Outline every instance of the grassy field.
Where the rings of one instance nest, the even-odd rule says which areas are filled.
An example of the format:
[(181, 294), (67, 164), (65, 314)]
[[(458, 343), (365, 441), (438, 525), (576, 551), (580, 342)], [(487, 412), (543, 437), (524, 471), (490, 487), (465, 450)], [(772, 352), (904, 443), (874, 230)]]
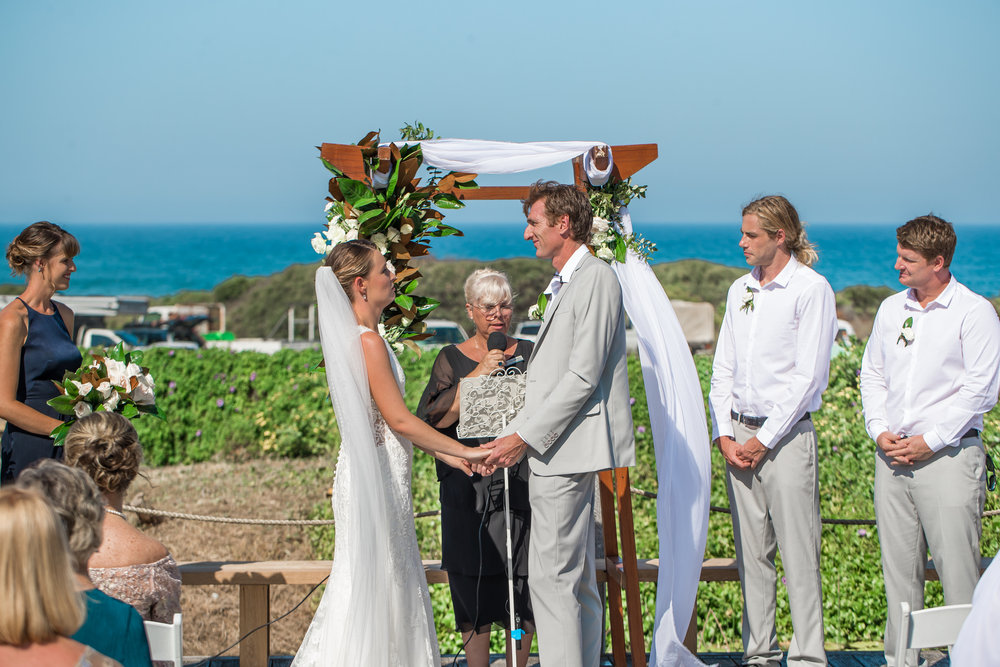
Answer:
[[(151, 465), (202, 461), (322, 456), (334, 461), (340, 438), (327, 396), (324, 373), (314, 371), (320, 352), (284, 352), (271, 356), (210, 350), (199, 352), (152, 350), (145, 362), (154, 369), (167, 421), (143, 419), (137, 424)], [(825, 518), (872, 519), (873, 445), (863, 430), (857, 374), (862, 348), (857, 346), (834, 359), (824, 407), (813, 416), (819, 434), (821, 511)], [(877, 531), (873, 526), (824, 526), (822, 553), (826, 634), (831, 646), (866, 647), (880, 641), (885, 612)], [(700, 646), (706, 649), (739, 650), (741, 598), (737, 584), (701, 584), (698, 603), (701, 631)], [(654, 455), (638, 360), (630, 357), (629, 364), (638, 457), (632, 484), (647, 491), (657, 491)], [(437, 483), (431, 458), (417, 454), (413, 474), (414, 507), (419, 511), (437, 508)], [(649, 558), (658, 554), (654, 500), (635, 498), (638, 554)], [(732, 530), (728, 514), (712, 513), (705, 557), (734, 557)], [(444, 587), (431, 588), (442, 651), (451, 653), (460, 647), (452, 628), (449, 594)], [(428, 376), (433, 354), (405, 357), (408, 403), (414, 408)], [(424, 558), (440, 557), (440, 525), (435, 517), (417, 520), (418, 538)], [(713, 450), (712, 505), (727, 506), (722, 458)], [(1000, 520), (985, 519), (982, 552), (992, 556), (1000, 547)], [(328, 558), (332, 552), (333, 530), (317, 529), (311, 539), (315, 558)], [(988, 417), (983, 441), (994, 450), (1000, 442), (1000, 410), (995, 409)], [(778, 633), (786, 640), (792, 633), (783, 586), (779, 584)], [(653, 629), (654, 586), (644, 585), (644, 614), (647, 637)], [(696, 362), (705, 392), (710, 377), (711, 358), (698, 355)], [(942, 604), (939, 584), (928, 584), (928, 604)], [(313, 516), (330, 516), (328, 501), (317, 497)], [(988, 494), (987, 509), (997, 508), (996, 494)]]

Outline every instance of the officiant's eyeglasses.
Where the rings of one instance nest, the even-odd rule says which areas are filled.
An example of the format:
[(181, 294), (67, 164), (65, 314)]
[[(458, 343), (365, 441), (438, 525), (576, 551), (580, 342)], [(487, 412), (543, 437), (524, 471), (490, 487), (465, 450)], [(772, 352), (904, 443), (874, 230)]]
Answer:
[(500, 315), (502, 313), (510, 314), (513, 310), (513, 304), (509, 302), (503, 302), (505, 303), (491, 304), (476, 304), (474, 307), (480, 311), (484, 316), (489, 317)]

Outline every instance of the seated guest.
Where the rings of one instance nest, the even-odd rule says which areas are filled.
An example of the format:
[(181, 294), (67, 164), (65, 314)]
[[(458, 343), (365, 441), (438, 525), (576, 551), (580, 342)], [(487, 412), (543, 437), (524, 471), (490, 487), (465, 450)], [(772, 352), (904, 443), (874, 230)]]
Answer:
[(89, 559), (89, 576), (96, 586), (109, 595), (135, 607), (145, 620), (172, 623), (174, 614), (180, 612), (181, 579), (176, 563), (163, 544), (130, 525), (122, 512), (123, 499), (129, 486), (138, 474), (142, 453), (136, 432), (129, 420), (119, 414), (101, 411), (78, 420), (70, 430), (65, 441), (65, 460), (68, 465), (81, 469), (93, 479), (103, 496), (105, 507), (103, 526), (104, 538), (99, 550)]
[(16, 487), (36, 492), (47, 500), (61, 521), (65, 530), (76, 586), (86, 606), (86, 613), (83, 625), (70, 637), (129, 667), (151, 667), (150, 652), (142, 618), (134, 608), (96, 589), (87, 574), (87, 561), (102, 543), (103, 498), (91, 479), (82, 471), (49, 459), (23, 470), (16, 483)]
[(72, 570), (65, 535), (58, 519), (45, 500), (36, 493), (16, 488), (0, 489), (0, 588), (3, 592), (3, 602), (0, 606), (0, 665), (16, 665), (20, 667), (121, 667), (120, 663), (100, 654), (92, 648), (69, 638), (80, 626), (84, 618), (84, 607), (75, 590)]

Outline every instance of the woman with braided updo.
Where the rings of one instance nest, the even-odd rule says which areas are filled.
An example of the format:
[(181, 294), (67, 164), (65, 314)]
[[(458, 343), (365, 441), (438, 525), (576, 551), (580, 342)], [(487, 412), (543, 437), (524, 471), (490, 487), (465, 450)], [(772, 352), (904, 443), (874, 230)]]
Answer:
[(99, 549), (89, 560), (89, 575), (94, 584), (103, 592), (135, 607), (144, 619), (170, 623), (175, 612), (180, 612), (180, 575), (175, 561), (163, 544), (141, 532), (127, 521), (122, 511), (124, 497), (131, 483), (139, 473), (142, 454), (136, 431), (128, 419), (119, 414), (101, 411), (78, 420), (69, 431), (65, 443), (65, 463), (84, 471), (94, 480), (104, 499), (103, 541)]
[(7, 247), (6, 258), (14, 276), (26, 276), (26, 286), (23, 292), (0, 312), (0, 418), (7, 422), (0, 441), (0, 485), (12, 482), (20, 472), (36, 460), (47, 458), (62, 458), (62, 449), (55, 446), (50, 434), (65, 419), (46, 402), (59, 394), (52, 381), (62, 381), (65, 371), (77, 369), (81, 363), (81, 354), (72, 340), (73, 312), (64, 305), (52, 300), (55, 292), (68, 289), (71, 275), (76, 269), (73, 259), (79, 252), (79, 243), (73, 236), (58, 226), (48, 222), (37, 222), (24, 229)]

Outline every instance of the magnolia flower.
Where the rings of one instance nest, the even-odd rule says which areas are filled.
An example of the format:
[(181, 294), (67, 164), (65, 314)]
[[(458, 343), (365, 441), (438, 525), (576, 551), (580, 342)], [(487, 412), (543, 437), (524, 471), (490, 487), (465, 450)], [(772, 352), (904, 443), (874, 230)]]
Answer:
[(386, 335), (386, 330), (384, 324), (380, 322), (378, 325), (378, 332), (379, 336), (384, 338)]
[(754, 302), (754, 292), (748, 285), (741, 304), (739, 310), (748, 313), (754, 310), (755, 305)]
[(117, 361), (113, 359), (107, 358), (105, 364), (108, 374), (108, 380), (113, 384), (120, 387), (128, 388), (126, 366), (124, 362)]
[(404, 316), (401, 320), (401, 324), (404, 328), (409, 327), (413, 320), (412, 318)]
[(333, 201), (328, 201), (324, 208), (324, 212), (329, 213), (334, 206), (335, 206), (335, 202)]
[(596, 246), (605, 244), (608, 239), (608, 234), (604, 232), (594, 232), (592, 236), (592, 244)]
[(77, 381), (73, 380), (72, 383), (76, 387), (78, 391), (78, 395), (84, 397), (88, 395), (93, 389), (93, 385), (90, 383), (81, 383)]
[(602, 233), (600, 234), (606, 233), (609, 231), (611, 224), (610, 222), (602, 218), (598, 217), (594, 217), (592, 225), (592, 232), (595, 234)]
[(338, 225), (332, 225), (323, 233), (326, 238), (332, 245), (336, 245), (346, 240), (346, 232)]
[(359, 238), (358, 231), (355, 227), (346, 232), (344, 240), (355, 240)]
[(413, 225), (409, 222), (405, 222), (400, 228), (401, 234), (411, 234), (413, 231)]
[(155, 383), (151, 374), (141, 374), (136, 376), (138, 382), (136, 386), (130, 393), (130, 395), (137, 405), (153, 405), (155, 402)]
[(528, 316), (530, 320), (541, 320), (541, 314), (539, 306), (536, 304), (534, 304), (529, 307), (528, 312)]
[(370, 241), (375, 244), (381, 254), (385, 254), (387, 250), (388, 239), (385, 234), (379, 233), (375, 233), (370, 237)]
[(74, 405), (74, 412), (77, 419), (82, 419), (82, 418), (90, 415), (93, 411), (91, 405), (85, 401), (80, 401)]
[(386, 264), (389, 270), (394, 274), (396, 273), (396, 270), (393, 263), (391, 261), (387, 261)]
[(900, 336), (901, 336), (907, 345), (913, 342), (915, 338), (913, 331), (911, 327), (902, 328)]
[(390, 226), (386, 231), (386, 236), (389, 242), (395, 243), (399, 241), (401, 237), (401, 233), (399, 229)]
[(327, 242), (321, 233), (316, 233), (312, 239), (311, 244), (315, 253), (325, 255), (327, 252)]
[(117, 391), (112, 390), (109, 397), (105, 397), (103, 403), (105, 410), (110, 411), (114, 411), (117, 407), (120, 401), (120, 397)]
[(596, 256), (600, 259), (609, 262), (613, 261), (615, 258), (615, 253), (610, 249), (605, 246), (602, 246), (596, 250)]

